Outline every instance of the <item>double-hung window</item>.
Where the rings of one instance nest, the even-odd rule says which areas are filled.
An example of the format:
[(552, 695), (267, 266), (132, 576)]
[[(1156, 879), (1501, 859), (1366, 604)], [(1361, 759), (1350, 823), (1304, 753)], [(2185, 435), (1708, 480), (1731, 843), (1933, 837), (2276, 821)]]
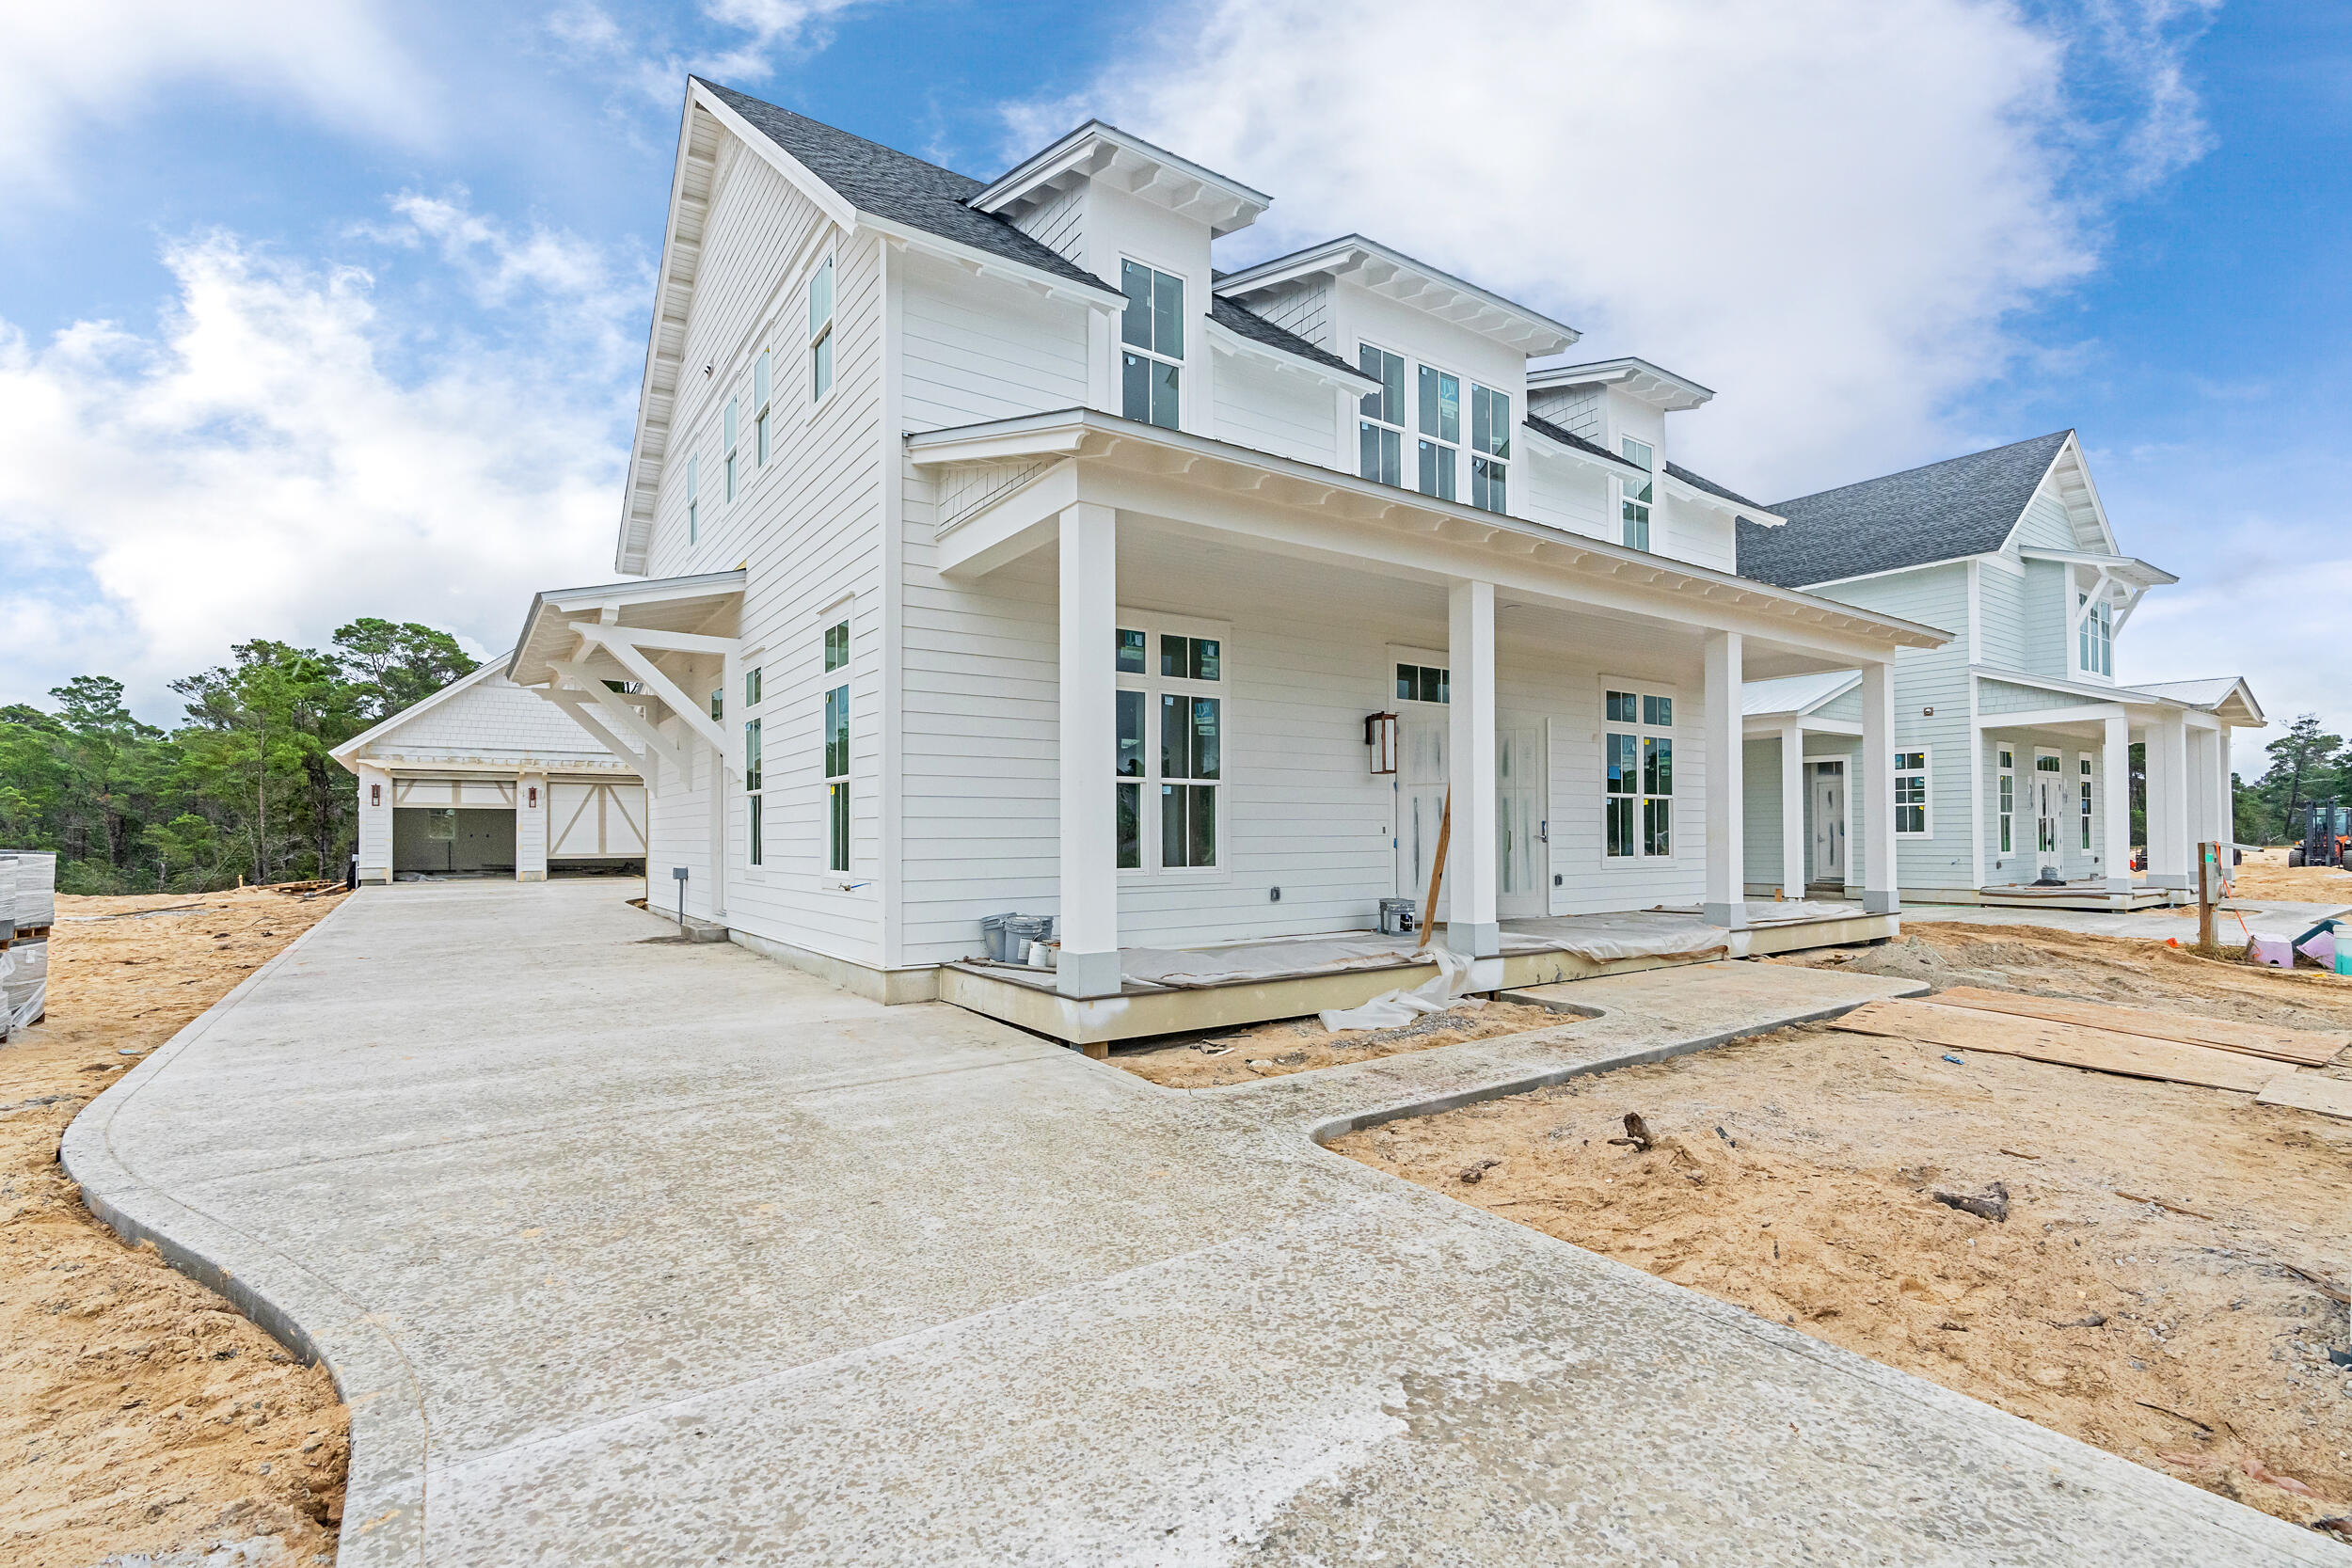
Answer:
[(2080, 621), (2078, 631), (2078, 662), (2083, 672), (2112, 676), (2112, 602), (2103, 595), (2094, 601), (2089, 594), (2077, 594)]
[(686, 474), (686, 501), (688, 517), (690, 545), (697, 543), (699, 532), (698, 470), (699, 463), (698, 454), (690, 454), (687, 462)]
[(1511, 452), (1511, 399), (1508, 394), (1474, 385), (1472, 388), (1471, 445), (1473, 449), (1470, 502), (1474, 506), (1499, 514), (1507, 512), (1507, 467)]
[(753, 384), (753, 417), (755, 432), (755, 461), (763, 469), (770, 458), (771, 376), (771, 353), (763, 349), (755, 361)]
[(2080, 847), (2087, 852), (2092, 847), (2093, 816), (2093, 764), (2089, 754), (2078, 757), (2078, 813)]
[(1379, 390), (1365, 393), (1360, 400), (1359, 442), (1359, 474), (1364, 479), (1392, 485), (1403, 484), (1402, 454), (1406, 417), (1405, 361), (1401, 356), (1369, 343), (1359, 344), (1359, 364), (1364, 372), (1380, 383)]
[(2006, 855), (2013, 850), (2013, 821), (2015, 801), (2014, 752), (2010, 746), (2001, 746), (1996, 749), (1997, 764), (1997, 815), (1999, 853)]
[(1179, 429), (1184, 338), (1184, 280), (1130, 260), (1121, 260), (1121, 289), (1127, 300), (1121, 320), (1121, 411), (1125, 418), (1171, 429)]
[[(827, 868), (840, 873), (850, 870), (850, 689), (845, 675), (840, 684), (828, 683), (823, 701), (822, 760), (828, 839)], [(850, 657), (850, 626), (846, 619), (828, 627), (824, 635), (824, 672), (828, 677), (846, 672)]]
[[(744, 785), (747, 796), (747, 863), (754, 867), (764, 864), (764, 812), (763, 726), (760, 718), (747, 718), (744, 726)], [(745, 712), (755, 713), (762, 698), (762, 672), (755, 666), (745, 673)]]
[[(1122, 869), (1144, 869), (1147, 845), (1157, 840), (1155, 865), (1161, 869), (1210, 869), (1219, 864), (1224, 689), (1221, 639), (1169, 629), (1122, 626), (1117, 632), (1116, 758), (1117, 864)], [(1156, 834), (1147, 817), (1156, 813)]]
[(1605, 853), (1611, 859), (1661, 858), (1673, 854), (1674, 737), (1674, 700), (1671, 695), (1609, 689), (1604, 695), (1604, 784)]
[(724, 499), (731, 504), (736, 498), (738, 489), (739, 408), (738, 400), (730, 398), (725, 405), (723, 417)]
[(1629, 436), (1621, 438), (1621, 451), (1627, 461), (1642, 470), (1641, 478), (1620, 478), (1622, 543), (1629, 547), (1646, 551), (1650, 549), (1650, 528), (1654, 491), (1655, 457), (1651, 446)]
[(1423, 364), (1418, 370), (1418, 488), (1422, 493), (1446, 500), (1456, 499), (1458, 449), (1461, 437), (1460, 383), (1458, 377)]
[(1907, 751), (1894, 753), (1893, 783), (1895, 832), (1900, 836), (1925, 835), (1929, 830), (1929, 753), (1924, 751)]
[(834, 382), (834, 345), (833, 341), (834, 263), (830, 256), (816, 270), (807, 288), (809, 400), (812, 404), (824, 400)]

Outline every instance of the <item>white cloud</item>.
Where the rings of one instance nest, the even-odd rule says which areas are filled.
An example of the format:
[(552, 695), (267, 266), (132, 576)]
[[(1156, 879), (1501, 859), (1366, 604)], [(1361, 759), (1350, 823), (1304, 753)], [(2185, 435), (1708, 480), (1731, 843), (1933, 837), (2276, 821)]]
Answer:
[(338, 624), (361, 613), (421, 620), (460, 632), (480, 653), (503, 649), (535, 588), (608, 576), (633, 368), (612, 363), (624, 289), (577, 242), (557, 234), (513, 235), (452, 201), (405, 198), (401, 210), (417, 236), (447, 247), (468, 287), (524, 316), (512, 335), (453, 336), (446, 309), (424, 321), (397, 320), (367, 271), (295, 264), (220, 233), (174, 245), (165, 255), (179, 294), (154, 337), (81, 323), (39, 344), (0, 327), (0, 624), (11, 628), (4, 701), (31, 699), (72, 673), (106, 673), (123, 678), (149, 717), (175, 714), (164, 682), (223, 658), (230, 642), (258, 634), (317, 646)]
[(688, 72), (728, 83), (762, 81), (772, 74), (779, 55), (814, 53), (830, 43), (828, 24), (847, 11), (872, 5), (875, 0), (707, 0), (698, 8), (704, 20), (738, 37), (723, 46), (682, 50), (671, 45), (665, 28), (627, 25), (595, 0), (580, 0), (550, 14), (545, 24), (549, 35), (577, 59), (601, 62), (621, 87), (665, 107), (677, 102)]
[(149, 0), (27, 1), (0, 7), (0, 184), (55, 184), (61, 176), (58, 150), (84, 125), (136, 119), (165, 87), (200, 81), (272, 101), (294, 100), (329, 124), (413, 144), (429, 136), (437, 116), (430, 82), (393, 40), (370, 0), (211, 0), (204, 4), (155, 4)]
[[(1580, 355), (1640, 354), (1719, 389), (1712, 408), (1679, 420), (1682, 455), (1749, 493), (1787, 495), (1947, 454), (1979, 433), (1949, 429), (1948, 409), (2018, 354), (2003, 318), (2089, 275), (2096, 263), (2098, 205), (2126, 159), (2140, 181), (2194, 154), (2203, 134), (2179, 72), (2180, 34), (2202, 9), (2156, 0), (2106, 0), (2067, 30), (2029, 22), (2016, 7), (1981, 0), (1790, 0), (1762, 8), (1685, 0), (1527, 7), (1503, 0), (1454, 0), (1438, 24), (1421, 0), (1334, 7), (1299, 0), (1216, 0), (1159, 29), (1172, 42), (1157, 60), (1128, 57), (1079, 98), (1014, 110), (1017, 142), (1029, 149), (1090, 110), (1275, 195), (1278, 205), (1236, 244), (1263, 250), (1359, 229), (1585, 328)], [(2074, 96), (2075, 60), (2090, 58), (2106, 73), (2096, 116)]]

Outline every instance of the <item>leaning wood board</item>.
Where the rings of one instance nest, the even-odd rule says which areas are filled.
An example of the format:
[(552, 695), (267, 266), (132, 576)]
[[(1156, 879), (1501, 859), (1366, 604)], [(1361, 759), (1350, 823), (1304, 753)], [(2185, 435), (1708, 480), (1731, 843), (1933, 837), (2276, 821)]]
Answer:
[(2280, 1074), (2257, 1096), (2257, 1103), (2302, 1109), (2340, 1117), (2352, 1118), (2352, 1082), (2314, 1073), (2297, 1072)]
[(2217, 1048), (2310, 1066), (2325, 1065), (2352, 1042), (2352, 1033), (2312, 1032), (2251, 1022), (2158, 1012), (2069, 999), (2044, 997), (1963, 987), (1940, 991), (1932, 999), (1933, 1003), (2088, 1026), (2113, 1032)]
[(1993, 1015), (1973, 1009), (1906, 1001), (1883, 1001), (1867, 1005), (1832, 1022), (1834, 1027), (1858, 1033), (1911, 1039), (1946, 1047), (2004, 1054), (2117, 1074), (2258, 1094), (2281, 1074), (2276, 1065), (2245, 1054), (2063, 1023)]

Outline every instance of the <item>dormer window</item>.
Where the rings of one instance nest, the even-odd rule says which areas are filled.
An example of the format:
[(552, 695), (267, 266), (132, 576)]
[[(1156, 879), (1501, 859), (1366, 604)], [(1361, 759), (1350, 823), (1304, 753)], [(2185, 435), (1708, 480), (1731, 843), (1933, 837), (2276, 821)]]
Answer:
[(1424, 364), (1418, 368), (1418, 488), (1423, 494), (1451, 501), (1456, 498), (1458, 450), (1461, 437), (1460, 383), (1458, 377)]
[(1127, 301), (1122, 317), (1122, 413), (1125, 418), (1171, 429), (1179, 428), (1181, 370), (1184, 354), (1184, 287), (1182, 279), (1132, 261), (1121, 261), (1121, 286)]
[(1380, 384), (1380, 390), (1364, 394), (1360, 400), (1359, 450), (1359, 474), (1365, 479), (1392, 485), (1402, 485), (1402, 450), (1405, 418), (1405, 361), (1401, 356), (1369, 343), (1359, 345), (1359, 367)]
[(1654, 493), (1655, 456), (1650, 445), (1629, 437), (1621, 437), (1621, 450), (1626, 460), (1644, 471), (1640, 478), (1621, 478), (1621, 506), (1622, 542), (1629, 547), (1645, 551), (1650, 549), (1650, 525)]
[(1470, 502), (1474, 506), (1499, 514), (1507, 512), (1507, 464), (1510, 456), (1511, 396), (1482, 386), (1472, 386), (1471, 444), (1473, 449)]
[(2089, 594), (2078, 594), (2080, 623), (2078, 630), (2078, 663), (2085, 673), (2112, 676), (2112, 603), (2103, 596), (2093, 601)]

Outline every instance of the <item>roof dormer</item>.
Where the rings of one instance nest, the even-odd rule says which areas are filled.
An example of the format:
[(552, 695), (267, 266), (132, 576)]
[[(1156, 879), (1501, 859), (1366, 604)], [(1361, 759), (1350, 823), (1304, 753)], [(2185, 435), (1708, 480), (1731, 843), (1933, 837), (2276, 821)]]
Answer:
[(998, 215), (1026, 230), (1024, 219), (1057, 203), (1089, 181), (1204, 224), (1213, 240), (1248, 226), (1270, 206), (1272, 198), (1101, 121), (1091, 119), (1027, 159), (967, 200), (975, 210)]
[(1713, 390), (1640, 358), (1629, 356), (1614, 359), (1530, 372), (1527, 379), (1531, 396), (1539, 392), (1605, 386), (1620, 395), (1652, 405), (1661, 413), (1694, 410), (1713, 398)]
[(1573, 328), (1360, 235), (1351, 234), (1235, 272), (1220, 280), (1219, 291), (1247, 302), (1257, 297), (1281, 294), (1304, 283), (1325, 279), (1348, 282), (1496, 342), (1526, 358), (1562, 353), (1581, 337)]

